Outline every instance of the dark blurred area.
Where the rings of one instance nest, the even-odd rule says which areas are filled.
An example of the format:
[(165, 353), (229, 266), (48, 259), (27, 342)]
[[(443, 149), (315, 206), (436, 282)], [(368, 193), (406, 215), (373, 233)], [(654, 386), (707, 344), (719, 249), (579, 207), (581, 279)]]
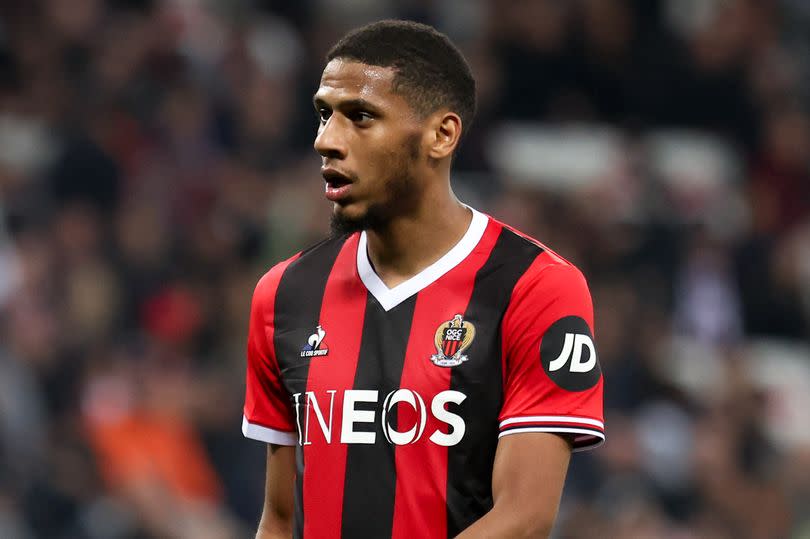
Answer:
[(606, 383), (607, 442), (600, 450), (573, 457), (555, 538), (810, 539), (810, 64), (810, 7), (802, 0), (133, 0), (33, 0), (0, 2), (0, 538), (97, 539), (250, 537), (255, 529), (263, 497), (265, 447), (240, 435), (248, 309), (253, 286), (266, 269), (328, 233), (329, 212), (312, 143), (317, 123), (310, 103), (328, 47), (349, 28), (382, 17), (410, 18), (435, 25), (461, 45), (479, 81), (479, 116), (455, 163), (454, 184), (462, 199), (540, 239), (584, 269), (596, 305), (596, 336)]

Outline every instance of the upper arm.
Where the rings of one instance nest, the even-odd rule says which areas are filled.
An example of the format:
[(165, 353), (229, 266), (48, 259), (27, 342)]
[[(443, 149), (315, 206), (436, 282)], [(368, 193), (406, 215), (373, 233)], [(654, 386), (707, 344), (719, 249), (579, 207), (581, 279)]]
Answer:
[(273, 344), (275, 329), (275, 294), (282, 274), (293, 258), (274, 267), (259, 282), (255, 290), (251, 306), (247, 348), (246, 391), (242, 429), (245, 436), (268, 443), (266, 467), (265, 499), (257, 539), (291, 538), (294, 516), (295, 446), (297, 439), (295, 432), (295, 422), (289, 395), (283, 383)]
[(544, 253), (516, 286), (503, 320), (504, 400), (499, 416), (500, 438), (530, 433), (554, 433), (568, 437), (576, 450), (597, 447), (604, 439), (603, 408), (603, 381), (594, 341), (592, 302), (584, 276), (572, 265), (543, 261)]
[(572, 449), (594, 447), (603, 441), (602, 377), (593, 340), (593, 307), (585, 279), (576, 267), (555, 259), (553, 254), (545, 253), (540, 255), (516, 285), (502, 323), (502, 343), (504, 398), (499, 418), (499, 440), (494, 463), (492, 484), (494, 508), (488, 522), (479, 522), (479, 530), (471, 529), (470, 536), (546, 537), (550, 533), (558, 508)]
[(259, 281), (252, 300), (248, 333), (246, 387), (243, 423), (242, 428), (244, 436), (271, 444), (292, 445), (296, 443), (295, 424), (290, 397), (283, 383), (273, 344), (275, 329), (275, 316), (274, 309), (276, 289), (285, 265), (281, 264), (269, 272)]
[(295, 446), (287, 446), (268, 444), (265, 495), (265, 499), (257, 538), (265, 539), (278, 538), (290, 538), (292, 534), (294, 507), (295, 455)]
[(571, 446), (567, 440), (554, 434), (546, 433), (528, 433), (518, 436), (509, 436), (501, 438), (498, 444), (493, 471), (493, 499), (502, 516), (516, 524), (516, 532), (522, 537), (546, 537), (550, 532), (557, 512), (571, 453)]
[(499, 439), (493, 469), (492, 487), (494, 508), (461, 535), (466, 538), (493, 537), (548, 537), (554, 523), (572, 450), (594, 447), (604, 440), (602, 400), (602, 376), (593, 339), (593, 308), (585, 279), (576, 268), (559, 260), (552, 253), (542, 253), (516, 285), (502, 322), (502, 344), (504, 397), (499, 417)]
[(518, 436), (507, 436), (499, 439), (493, 468), (492, 487), (494, 508), (463, 532), (457, 539), (510, 538), (546, 538), (550, 535), (556, 515), (571, 453), (571, 446), (565, 438), (550, 433), (524, 433)]

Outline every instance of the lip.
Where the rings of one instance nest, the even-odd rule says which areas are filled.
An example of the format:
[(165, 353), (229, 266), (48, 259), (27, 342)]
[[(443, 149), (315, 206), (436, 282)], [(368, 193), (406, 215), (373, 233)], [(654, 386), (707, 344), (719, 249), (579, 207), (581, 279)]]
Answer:
[(333, 186), (327, 182), (325, 188), (325, 197), (329, 200), (333, 202), (339, 202), (347, 198), (349, 194), (351, 188), (350, 184), (343, 185), (339, 187)]
[(352, 184), (352, 180), (350, 176), (332, 167), (322, 167), (321, 171), (325, 182), (325, 195), (327, 199), (333, 202), (338, 202), (347, 198), (351, 190)]

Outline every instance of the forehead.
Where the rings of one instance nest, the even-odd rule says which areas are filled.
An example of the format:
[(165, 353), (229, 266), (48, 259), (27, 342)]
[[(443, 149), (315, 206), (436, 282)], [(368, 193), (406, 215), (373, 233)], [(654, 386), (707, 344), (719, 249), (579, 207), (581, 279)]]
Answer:
[(337, 99), (362, 99), (377, 103), (399, 98), (393, 91), (393, 82), (396, 72), (393, 68), (370, 65), (355, 61), (337, 58), (330, 61), (325, 67), (321, 77), (320, 86), (315, 95), (316, 99), (330, 100)]

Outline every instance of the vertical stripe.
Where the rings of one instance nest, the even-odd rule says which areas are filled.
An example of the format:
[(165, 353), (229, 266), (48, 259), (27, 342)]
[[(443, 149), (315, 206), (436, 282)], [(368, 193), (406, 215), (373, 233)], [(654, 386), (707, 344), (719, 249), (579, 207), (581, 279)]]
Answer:
[[(331, 425), (330, 442), (318, 426), (317, 418), (309, 416), (309, 445), (303, 446), (307, 467), (303, 486), (305, 513), (318, 515), (305, 521), (304, 536), (308, 538), (323, 538), (335, 536), (341, 528), (347, 446), (340, 441), (343, 406), (343, 389), (352, 387), (357, 365), (364, 322), (367, 292), (355, 269), (358, 234), (347, 241), (337, 258), (330, 277), (326, 284), (320, 316), (320, 325), (326, 332), (322, 347), (328, 349), (328, 355), (313, 359), (310, 364), (307, 388), (317, 399), (327, 424)], [(334, 401), (329, 397), (334, 394)]]
[[(438, 352), (434, 340), (435, 333), (441, 324), (466, 311), (472, 292), (476, 273), (488, 258), (502, 227), (491, 219), (484, 235), (468, 258), (418, 295), (400, 387), (414, 389), (424, 398), (427, 411), (427, 423), (421, 438), (413, 444), (397, 446), (395, 452), (397, 474), (392, 539), (420, 539), (444, 538), (447, 534), (446, 527), (447, 448), (430, 441), (430, 436), (436, 431), (447, 433), (447, 425), (434, 417), (430, 411), (431, 401), (434, 396), (450, 388), (452, 369), (435, 365), (430, 358)], [(408, 430), (413, 423), (402, 424), (400, 431)], [(486, 361), (485, 357), (471, 357), (470, 361)], [(456, 405), (449, 405), (448, 410), (455, 412)]]
[[(346, 238), (340, 237), (326, 240), (306, 251), (289, 265), (282, 276), (277, 290), (274, 311), (274, 325), (273, 346), (285, 387), (291, 395), (305, 392), (311, 358), (300, 358), (300, 351), (317, 326), (326, 283), (336, 258)], [(303, 483), (305, 459), (301, 446), (297, 446), (296, 452), (295, 519), (294, 537), (303, 538), (304, 513), (303, 498)]]
[[(374, 423), (354, 423), (355, 431), (374, 432), (375, 444), (350, 444), (347, 449), (343, 512), (341, 531), (344, 538), (389, 538), (392, 532), (396, 478), (394, 447), (388, 443), (380, 425), (380, 410), (386, 395), (399, 388), (415, 305), (417, 297), (412, 297), (386, 312), (372, 295), (368, 293), (360, 353), (353, 387), (357, 390), (377, 390), (377, 402), (357, 403), (355, 409), (374, 411)], [(396, 428), (396, 413), (388, 415), (387, 422)]]
[(466, 432), (460, 443), (448, 449), (447, 500), (447, 537), (454, 537), (487, 512), (493, 505), (491, 486), (492, 472), (498, 437), (498, 417), (503, 398), (501, 348), (501, 322), (515, 284), (543, 249), (508, 229), (503, 229), (487, 261), (477, 274), (465, 320), (476, 325), (476, 337), (466, 353), (471, 358), (487, 358), (472, 365), (464, 364), (452, 370), (450, 388), (465, 394), (467, 398), (463, 404)]

